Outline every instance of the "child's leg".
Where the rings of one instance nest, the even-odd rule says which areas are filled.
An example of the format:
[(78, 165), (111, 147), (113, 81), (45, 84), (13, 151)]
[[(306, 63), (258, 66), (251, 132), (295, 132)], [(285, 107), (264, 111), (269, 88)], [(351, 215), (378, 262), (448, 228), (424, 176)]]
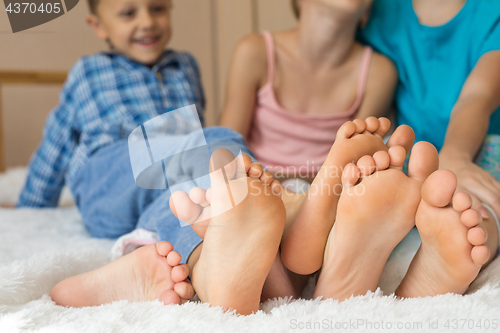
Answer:
[(70, 185), (71, 191), (82, 216), (83, 222), (88, 231), (93, 237), (104, 238), (116, 238), (135, 230), (138, 218), (155, 199), (165, 191), (144, 189), (136, 185), (130, 162), (127, 139), (101, 149), (93, 155), (79, 173), (76, 178)]

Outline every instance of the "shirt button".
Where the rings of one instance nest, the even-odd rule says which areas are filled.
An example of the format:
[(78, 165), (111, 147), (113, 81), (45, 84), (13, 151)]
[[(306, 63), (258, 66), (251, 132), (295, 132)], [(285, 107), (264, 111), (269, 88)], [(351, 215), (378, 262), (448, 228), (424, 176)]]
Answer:
[(162, 76), (160, 72), (156, 72), (156, 78), (160, 81), (162, 81)]

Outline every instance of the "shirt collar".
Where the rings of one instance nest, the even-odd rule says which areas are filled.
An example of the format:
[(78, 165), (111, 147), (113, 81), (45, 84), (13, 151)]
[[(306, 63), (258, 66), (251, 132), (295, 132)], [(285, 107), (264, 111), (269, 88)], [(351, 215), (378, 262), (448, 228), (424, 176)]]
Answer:
[(179, 62), (177, 52), (167, 49), (162, 54), (157, 61), (151, 68), (148, 66), (138, 62), (122, 54), (113, 51), (105, 52), (123, 67), (127, 70), (130, 71), (142, 69), (146, 69), (150, 70), (154, 72), (158, 71), (168, 66), (179, 66)]

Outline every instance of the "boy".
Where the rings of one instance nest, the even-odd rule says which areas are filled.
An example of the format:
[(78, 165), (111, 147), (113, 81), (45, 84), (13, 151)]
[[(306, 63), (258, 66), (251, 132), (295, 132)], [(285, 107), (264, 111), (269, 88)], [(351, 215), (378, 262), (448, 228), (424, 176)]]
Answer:
[[(171, 0), (89, 0), (91, 14), (85, 19), (98, 37), (109, 44), (111, 51), (81, 58), (72, 69), (61, 93), (59, 106), (49, 115), (45, 128), (42, 142), (30, 162), (27, 179), (17, 207), (56, 207), (63, 184), (68, 184), (82, 216), (83, 222), (90, 234), (95, 237), (117, 238), (139, 227), (158, 233), (160, 239), (170, 241), (179, 253), (172, 251), (172, 246), (159, 250), (162, 259), (170, 254), (167, 270), (180, 264), (180, 256), (186, 260), (202, 239), (190, 228), (181, 228), (168, 206), (169, 191), (142, 189), (135, 184), (130, 161), (127, 138), (133, 130), (147, 121), (160, 115), (167, 115), (170, 111), (194, 104), (197, 110), (203, 110), (205, 102), (198, 67), (193, 57), (188, 54), (165, 49), (171, 37), (170, 14)], [(187, 134), (202, 123), (202, 113), (187, 118), (169, 117), (170, 135), (184, 135), (175, 142), (181, 145)], [(217, 127), (204, 133), (206, 140), (229, 141), (243, 143), (243, 139), (237, 134)], [(181, 298), (192, 298), (192, 288), (185, 282), (187, 266), (181, 265), (177, 282), (181, 282)], [(168, 289), (167, 303), (180, 303), (179, 296), (172, 292), (173, 284)]]

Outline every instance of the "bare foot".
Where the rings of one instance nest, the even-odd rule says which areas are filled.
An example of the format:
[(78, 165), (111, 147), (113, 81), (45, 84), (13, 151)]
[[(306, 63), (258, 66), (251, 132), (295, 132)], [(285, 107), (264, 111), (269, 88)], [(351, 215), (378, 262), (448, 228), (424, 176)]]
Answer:
[(415, 216), (420, 200), (420, 193), (423, 182), (438, 166), (438, 153), (430, 143), (420, 142), (414, 146), (409, 164), (407, 177), (402, 171), (406, 150), (402, 147), (391, 147), (388, 152), (379, 151), (372, 156), (363, 156), (356, 165), (348, 163), (343, 174), (343, 190), (338, 206), (336, 222), (330, 234), (324, 257), (324, 265), (320, 274), (314, 296), (344, 300), (353, 295), (363, 295), (370, 290), (375, 291), (384, 266), (395, 246), (405, 237), (415, 224)]
[(488, 235), (480, 223), (482, 219), (477, 211), (470, 209), (472, 204), (470, 197), (464, 193), (460, 192), (454, 194), (457, 186), (456, 176), (449, 170), (438, 170), (425, 181), (422, 190), (422, 199), (416, 215), (416, 225), (421, 237), (422, 243), (413, 260), (404, 279), (396, 291), (396, 295), (403, 297), (420, 297), (451, 293), (463, 294), (478, 274), (482, 265), (486, 263), (490, 256), (490, 250), (484, 245)]
[[(195, 187), (187, 195), (185, 192), (179, 191), (173, 193), (170, 200), (170, 207), (176, 216), (181, 220), (191, 225), (194, 230), (201, 238), (205, 237), (206, 231), (210, 223), (212, 213), (211, 200), (211, 189), (207, 190)], [(262, 292), (261, 301), (265, 301), (269, 299), (291, 297), (298, 298), (303, 290), (308, 281), (309, 276), (304, 276), (293, 273), (286, 268), (281, 261), (279, 253), (275, 259), (267, 277)], [(219, 155), (219, 164), (223, 165), (227, 175), (229, 173), (234, 174), (233, 163), (244, 167), (244, 171), (248, 177), (258, 179), (264, 184), (273, 187), (276, 193), (281, 192), (281, 187), (278, 181), (273, 180), (271, 173), (264, 171), (262, 165), (257, 162), (253, 162), (249, 156), (245, 155), (240, 155), (235, 162), (232, 162), (234, 156), (226, 151), (221, 151), (223, 155)], [(192, 268), (196, 263), (189, 262)]]
[(121, 300), (126, 300), (133, 302), (159, 300), (166, 304), (182, 304), (195, 295), (192, 285), (184, 280), (190, 275), (188, 265), (180, 264), (181, 256), (175, 251), (170, 243), (163, 241), (142, 247), (129, 254), (111, 262), (107, 265), (92, 271), (63, 280), (52, 289), (49, 295), (58, 305), (73, 307), (96, 306)]
[(289, 210), (285, 199), (289, 194), (286, 190), (283, 199), (287, 208), (287, 222), (282, 243), (282, 260), (286, 267), (292, 271), (301, 274), (312, 274), (322, 266), (325, 248), (329, 233), (334, 223), (337, 210), (337, 205), (342, 189), (341, 177), (344, 167), (351, 162), (356, 163), (363, 155), (372, 155), (378, 151), (387, 151), (387, 147), (403, 146), (407, 152), (413, 144), (414, 136), (413, 130), (407, 126), (400, 126), (394, 133), (386, 146), (381, 140), (391, 125), (387, 118), (378, 119), (371, 117), (365, 121), (357, 119), (352, 122), (347, 122), (339, 129), (336, 140), (320, 171), (314, 180), (307, 194), (295, 203), (297, 212), (288, 215)]
[[(209, 303), (213, 306), (221, 306), (225, 309), (232, 309), (241, 314), (249, 314), (258, 311), (264, 283), (276, 258), (285, 222), (285, 209), (280, 197), (282, 189), (278, 182), (267, 179), (247, 177), (252, 167), (262, 170), (260, 165), (250, 164), (241, 159), (232, 165), (227, 163), (232, 154), (224, 149), (217, 149), (211, 157), (211, 188), (208, 195), (211, 212), (210, 221), (194, 219), (195, 224), (204, 224), (203, 233), (204, 241), (199, 258), (193, 268), (192, 277), (193, 285), (201, 301)], [(195, 217), (187, 212), (178, 198), (174, 197), (170, 203), (172, 211), (180, 218)], [(233, 176), (241, 173), (246, 174), (243, 178)]]

